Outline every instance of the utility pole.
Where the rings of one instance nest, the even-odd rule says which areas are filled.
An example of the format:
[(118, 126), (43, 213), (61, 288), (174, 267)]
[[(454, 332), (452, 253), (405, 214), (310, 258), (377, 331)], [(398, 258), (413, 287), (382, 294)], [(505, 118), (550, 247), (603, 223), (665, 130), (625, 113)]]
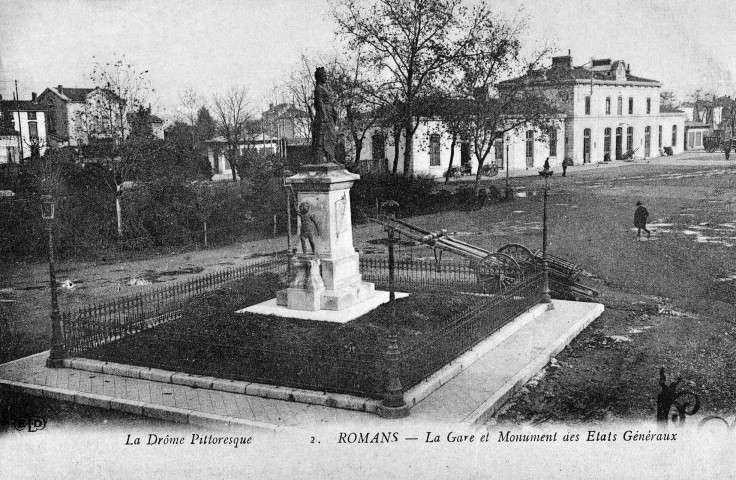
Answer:
[(18, 83), (15, 79), (15, 93), (16, 109), (18, 117), (18, 128), (19, 136), (20, 158), (20, 163), (24, 163), (24, 154), (23, 143), (22, 130), (21, 117), (19, 105)]

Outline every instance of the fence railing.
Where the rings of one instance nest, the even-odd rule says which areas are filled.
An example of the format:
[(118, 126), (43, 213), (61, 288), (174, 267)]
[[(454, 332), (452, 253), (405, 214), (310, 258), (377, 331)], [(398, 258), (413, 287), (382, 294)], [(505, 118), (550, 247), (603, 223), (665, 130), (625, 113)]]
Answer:
[(220, 288), (228, 282), (240, 279), (248, 275), (267, 273), (282, 274), (286, 272), (287, 263), (284, 256), (257, 259), (245, 265), (223, 270), (200, 276), (194, 279), (147, 292), (90, 305), (75, 311), (62, 313), (61, 317), (66, 351), (70, 354), (80, 354), (87, 350), (128, 335), (134, 334), (179, 317), (181, 308), (190, 299), (200, 294)]
[(479, 301), (449, 320), (443, 327), (425, 338), (407, 345), (400, 345), (400, 378), (405, 389), (412, 387), (477, 344), (509, 323), (521, 314), (540, 302), (542, 296), (543, 274), (538, 273), (525, 279), (521, 282), (498, 294), (479, 297)]
[[(149, 367), (329, 392), (344, 393), (381, 399), (386, 382), (387, 366), (384, 351), (348, 350), (344, 345), (307, 346), (300, 342), (290, 341), (266, 347), (262, 345), (213, 340), (207, 336), (182, 334), (169, 327), (151, 328), (180, 316), (186, 301), (196, 295), (219, 288), (229, 281), (263, 273), (285, 274), (287, 267), (286, 257), (260, 259), (248, 265), (211, 274), (174, 286), (89, 307), (73, 313), (66, 313), (63, 318), (66, 349), (69, 354), (81, 356), (88, 354), (99, 357), (99, 346), (144, 331), (142, 338), (153, 334), (155, 344), (167, 345), (167, 350), (179, 354), (147, 359)], [(539, 302), (541, 298), (543, 276), (537, 272), (504, 291), (485, 295), (471, 264), (448, 262), (438, 266), (433, 262), (396, 262), (394, 287), (397, 291), (420, 292), (436, 291), (472, 296), (468, 308), (448, 319), (442, 319), (440, 328), (415, 340), (399, 344), (399, 376), (405, 392)], [(381, 289), (388, 289), (389, 263), (381, 259), (362, 258), (360, 262), (363, 278)]]

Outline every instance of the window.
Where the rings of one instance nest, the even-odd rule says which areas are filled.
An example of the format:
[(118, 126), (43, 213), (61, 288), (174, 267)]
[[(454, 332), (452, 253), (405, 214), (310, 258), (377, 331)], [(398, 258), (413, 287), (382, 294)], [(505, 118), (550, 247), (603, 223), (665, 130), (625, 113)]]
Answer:
[(634, 109), (634, 101), (633, 97), (629, 97), (629, 109), (628, 113), (631, 115), (633, 115)]
[(27, 116), (28, 120), (36, 120), (36, 112), (30, 111), (28, 113), (27, 111)]
[(8, 163), (19, 163), (19, 161), (18, 148), (14, 146), (8, 146), (7, 149), (7, 155)]
[(383, 161), (385, 157), (385, 138), (383, 134), (377, 133), (372, 136), (372, 160), (377, 161)]
[(590, 115), (591, 113), (591, 98), (590, 96), (586, 96), (585, 99), (585, 113), (586, 115)]
[(663, 146), (663, 126), (661, 125), (659, 125), (658, 130), (658, 149), (660, 149), (661, 150)]
[(623, 113), (623, 101), (622, 97), (619, 96), (618, 98), (617, 113), (618, 115), (622, 115)]
[(611, 128), (604, 128), (604, 161), (611, 161)]
[(504, 141), (502, 138), (495, 141), (495, 155), (496, 163), (500, 168), (504, 167), (503, 163), (504, 157)]
[(647, 114), (651, 114), (651, 98), (647, 98), (646, 105), (646, 112)]
[(533, 158), (534, 150), (534, 131), (529, 129), (526, 133), (526, 159)]
[(552, 157), (556, 157), (557, 155), (557, 130), (553, 128), (549, 132), (549, 156)]
[[(221, 173), (220, 164), (220, 153), (218, 149), (214, 149), (213, 152), (213, 162), (212, 160), (213, 173), (218, 174), (216, 173)], [(78, 145), (80, 146), (83, 144), (79, 141), (82, 139), (78, 139)]]
[(627, 130), (627, 151), (629, 150), (633, 150), (633, 127), (628, 127)]
[(674, 147), (677, 145), (677, 125), (673, 125), (672, 130), (672, 142), (671, 146)]
[(611, 113), (611, 99), (612, 98), (608, 97), (606, 99), (605, 109), (605, 113), (608, 115), (612, 114)]
[(441, 164), (440, 157), (440, 134), (430, 134), (430, 166), (438, 166)]
[(37, 141), (38, 139), (38, 133), (37, 122), (33, 121), (29, 122), (28, 121), (29, 132), (29, 136), (31, 141)]

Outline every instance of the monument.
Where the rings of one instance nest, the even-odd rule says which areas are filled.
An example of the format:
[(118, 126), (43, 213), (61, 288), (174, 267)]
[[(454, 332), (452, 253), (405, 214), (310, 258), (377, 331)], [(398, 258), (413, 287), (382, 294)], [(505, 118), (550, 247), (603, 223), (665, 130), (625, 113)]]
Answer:
[[(334, 162), (336, 144), (336, 111), (332, 94), (326, 83), (326, 76), (323, 68), (318, 68), (315, 74), (315, 115), (312, 127), (311, 163), (301, 167), (299, 173), (285, 179), (286, 184), (291, 186), (295, 194), (300, 226), (299, 231), (301, 251), (290, 258), (290, 276), (287, 288), (278, 292), (276, 300), (249, 307), (243, 311), (293, 317), (344, 322), (363, 314), (388, 300), (388, 292), (376, 292), (373, 284), (363, 281), (359, 268), (359, 255), (353, 246), (350, 194), (350, 188), (361, 176), (347, 171), (344, 166)], [(327, 312), (343, 312), (332, 316)]]

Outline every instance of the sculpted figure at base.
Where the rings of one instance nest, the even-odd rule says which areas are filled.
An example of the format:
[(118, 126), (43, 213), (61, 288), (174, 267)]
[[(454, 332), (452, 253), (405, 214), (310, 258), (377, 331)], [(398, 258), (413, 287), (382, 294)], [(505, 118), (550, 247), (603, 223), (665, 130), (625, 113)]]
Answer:
[(316, 83), (314, 95), (315, 116), (312, 125), (312, 154), (314, 164), (335, 162), (335, 151), (337, 142), (336, 135), (336, 126), (337, 112), (335, 107), (333, 94), (326, 83), (326, 74), (323, 67), (316, 68), (315, 77)]
[(310, 207), (309, 203), (303, 202), (299, 205), (298, 212), (301, 219), (300, 237), (303, 254), (307, 254), (307, 245), (308, 243), (312, 254), (316, 254), (314, 238), (320, 235), (318, 224), (313, 214), (309, 213)]

